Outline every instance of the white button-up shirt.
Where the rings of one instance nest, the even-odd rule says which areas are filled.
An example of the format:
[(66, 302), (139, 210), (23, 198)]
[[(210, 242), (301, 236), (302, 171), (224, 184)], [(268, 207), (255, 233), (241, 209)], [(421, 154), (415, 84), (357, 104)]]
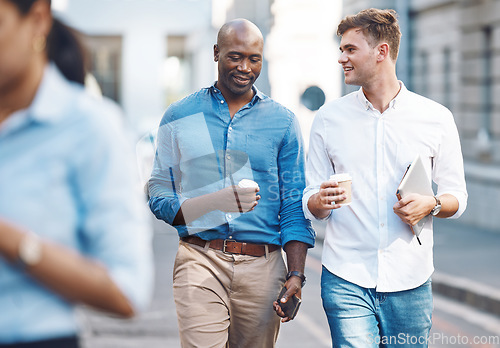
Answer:
[(433, 244), (432, 222), (426, 225), (420, 234), (421, 246), (416, 240), (410, 229), (393, 211), (393, 205), (397, 202), (396, 190), (407, 167), (419, 153), (422, 157), (428, 176), (437, 186), (437, 195), (450, 194), (457, 198), (460, 207), (453, 217), (458, 218), (466, 208), (467, 198), (462, 156), (458, 133), (452, 114), (448, 109), (435, 102), (411, 92), (401, 83), (401, 91), (382, 114), (367, 100), (361, 89), (324, 105), (318, 112), (312, 126), (307, 167), (307, 187), (304, 192), (303, 207), (307, 218), (315, 219), (307, 207), (308, 198), (319, 191), (320, 185), (335, 173), (349, 173), (352, 177), (352, 204), (333, 210), (328, 217), (322, 260), (324, 266), (332, 273), (350, 282), (366, 288), (376, 288), (380, 292), (391, 292), (412, 289), (424, 283), (434, 271), (432, 254)]

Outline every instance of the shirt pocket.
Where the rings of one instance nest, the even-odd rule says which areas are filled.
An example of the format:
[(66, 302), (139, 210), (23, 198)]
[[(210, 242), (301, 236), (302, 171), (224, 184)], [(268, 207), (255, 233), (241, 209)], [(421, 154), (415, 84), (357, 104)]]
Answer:
[(276, 170), (276, 154), (277, 152), (275, 144), (272, 138), (258, 135), (250, 134), (246, 136), (246, 152), (249, 158), (252, 170), (263, 172), (268, 172)]

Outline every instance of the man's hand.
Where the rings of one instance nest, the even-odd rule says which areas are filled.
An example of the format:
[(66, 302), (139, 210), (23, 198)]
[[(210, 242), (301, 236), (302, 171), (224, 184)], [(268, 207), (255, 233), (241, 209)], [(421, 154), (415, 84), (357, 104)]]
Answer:
[[(296, 276), (292, 276), (286, 281), (284, 286), (288, 289), (287, 290), (281, 299), (278, 300), (282, 303), (285, 303), (290, 300), (294, 294), (299, 298), (301, 298), (301, 286), (302, 282), (301, 278)], [(273, 306), (278, 316), (282, 317), (281, 322), (287, 322), (293, 319), (286, 317), (279, 304), (278, 301), (274, 301)]]
[(241, 188), (236, 185), (232, 185), (214, 193), (215, 197), (213, 204), (215, 205), (217, 209), (226, 212), (238, 212), (242, 213), (246, 212), (251, 211), (257, 206), (260, 196), (256, 194), (259, 190), (259, 188)]
[(340, 208), (342, 205), (334, 203), (346, 199), (345, 190), (344, 188), (339, 187), (337, 181), (326, 181), (321, 184), (319, 192), (315, 194), (310, 197), (308, 203), (308, 207), (312, 214), (319, 218), (325, 218), (330, 214), (330, 210)]
[(393, 207), (394, 213), (399, 216), (402, 221), (408, 225), (413, 226), (424, 217), (428, 215), (436, 204), (436, 201), (433, 196), (426, 196), (414, 193), (407, 196), (397, 202)]
[(173, 221), (173, 225), (185, 225), (214, 210), (220, 210), (224, 212), (239, 212), (243, 213), (253, 210), (258, 203), (260, 196), (256, 194), (260, 188), (241, 188), (233, 185), (215, 192), (192, 198), (185, 200)]
[[(284, 249), (287, 255), (288, 271), (297, 271), (303, 273), (304, 269), (308, 246), (304, 243), (299, 241), (290, 241), (285, 244)], [(279, 301), (282, 303), (289, 301), (294, 294), (299, 298), (301, 298), (302, 279), (297, 276), (291, 276), (283, 285), (288, 289)], [(273, 306), (277, 314), (284, 319), (280, 321), (285, 322), (292, 320), (288, 316), (287, 318), (279, 305), (278, 301), (274, 301)], [(280, 294), (276, 294), (277, 297)]]

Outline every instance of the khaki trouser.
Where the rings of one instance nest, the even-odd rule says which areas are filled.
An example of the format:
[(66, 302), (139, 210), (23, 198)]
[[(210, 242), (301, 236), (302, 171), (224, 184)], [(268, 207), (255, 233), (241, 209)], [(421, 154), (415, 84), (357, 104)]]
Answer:
[(219, 348), (224, 347), (237, 348), (266, 348), (275, 346), (280, 324), (280, 319), (275, 312), (272, 305), (285, 281), (286, 270), (281, 251), (276, 251), (261, 257), (225, 254), (221, 251), (200, 247), (180, 241), (174, 267), (173, 291), (177, 312), (181, 344), (183, 348), (192, 347), (201, 348), (210, 347)]

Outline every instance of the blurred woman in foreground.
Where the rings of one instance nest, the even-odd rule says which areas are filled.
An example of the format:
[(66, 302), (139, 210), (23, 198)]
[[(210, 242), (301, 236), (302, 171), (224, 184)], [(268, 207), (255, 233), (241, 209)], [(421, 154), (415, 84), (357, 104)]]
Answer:
[(81, 303), (124, 317), (130, 317), (149, 302), (152, 285), (152, 256), (150, 248), (150, 228), (144, 200), (138, 185), (131, 144), (126, 142), (120, 123), (120, 114), (112, 102), (91, 98), (83, 89), (85, 73), (82, 51), (74, 34), (66, 27), (51, 17), (50, 0), (0, 0), (0, 347), (78, 347), (77, 330), (73, 309), (75, 303)]

